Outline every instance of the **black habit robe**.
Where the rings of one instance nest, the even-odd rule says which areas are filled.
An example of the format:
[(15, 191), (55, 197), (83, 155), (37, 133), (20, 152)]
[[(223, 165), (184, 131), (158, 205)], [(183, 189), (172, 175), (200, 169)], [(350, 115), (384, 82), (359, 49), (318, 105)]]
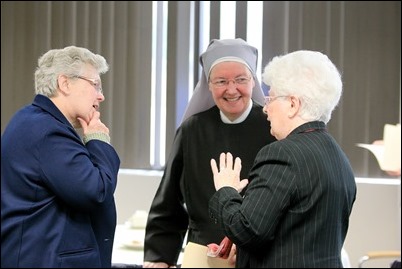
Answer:
[(227, 124), (222, 122), (218, 107), (214, 106), (208, 110), (194, 115), (188, 119), (177, 129), (171, 153), (167, 161), (162, 179), (151, 206), (146, 231), (144, 250), (144, 261), (163, 261), (169, 264), (175, 264), (181, 251), (185, 235), (188, 228), (188, 241), (204, 245), (211, 243), (220, 243), (224, 236), (222, 230), (213, 222), (208, 212), (208, 201), (215, 192), (212, 171), (210, 165), (210, 159), (219, 160), (219, 155), (223, 152), (231, 152), (234, 157), (240, 157), (242, 162), (241, 179), (247, 178), (257, 153), (265, 145), (276, 140), (270, 133), (270, 125), (260, 105), (254, 103), (249, 115), (243, 122), (235, 124)]

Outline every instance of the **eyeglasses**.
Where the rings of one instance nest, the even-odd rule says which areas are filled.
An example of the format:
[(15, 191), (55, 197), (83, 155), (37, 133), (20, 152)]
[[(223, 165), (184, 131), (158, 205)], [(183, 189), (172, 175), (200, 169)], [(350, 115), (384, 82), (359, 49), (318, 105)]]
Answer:
[(251, 79), (251, 77), (238, 77), (234, 79), (217, 79), (209, 82), (212, 84), (217, 88), (222, 88), (226, 86), (232, 81), (237, 85), (246, 85)]
[(274, 101), (278, 98), (286, 98), (289, 96), (265, 96), (265, 104), (268, 104)]
[(86, 81), (90, 83), (98, 92), (103, 94), (101, 81), (96, 79), (93, 79), (77, 75), (78, 76), (73, 76), (75, 77)]

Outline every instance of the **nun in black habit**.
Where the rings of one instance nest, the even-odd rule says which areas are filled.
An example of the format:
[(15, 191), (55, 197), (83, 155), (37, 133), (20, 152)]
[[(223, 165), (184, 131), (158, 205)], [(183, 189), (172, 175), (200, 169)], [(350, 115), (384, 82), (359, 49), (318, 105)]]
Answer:
[(242, 160), (241, 178), (246, 178), (258, 151), (265, 145), (276, 140), (269, 134), (270, 126), (266, 116), (263, 112), (264, 95), (256, 74), (258, 54), (257, 49), (238, 37), (237, 39), (212, 40), (207, 49), (200, 57), (200, 63), (203, 69), (202, 75), (187, 106), (181, 124), (176, 132), (172, 150), (166, 164), (162, 178), (150, 208), (146, 229), (144, 248), (144, 267), (167, 267), (176, 266), (187, 230), (189, 241), (204, 245), (215, 243), (219, 244), (224, 237), (223, 232), (213, 222), (208, 213), (208, 202), (215, 190), (212, 172), (210, 166), (210, 159), (217, 159), (222, 152), (230, 152)]

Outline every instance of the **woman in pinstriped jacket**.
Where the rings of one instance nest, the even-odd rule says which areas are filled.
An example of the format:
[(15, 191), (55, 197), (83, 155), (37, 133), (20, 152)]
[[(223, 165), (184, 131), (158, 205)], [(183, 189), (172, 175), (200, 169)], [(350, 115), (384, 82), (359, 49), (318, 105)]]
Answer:
[[(342, 83), (340, 74), (335, 66), (325, 54), (313, 51), (296, 51), (283, 56), (275, 57), (264, 69), (263, 80), (270, 88), (264, 108), (271, 125), (271, 133), (279, 140), (262, 148), (257, 155), (248, 179), (240, 179), (241, 160), (230, 153), (221, 153), (219, 163), (219, 167), (213, 158), (211, 162), (216, 192), (209, 201), (209, 210), (211, 216), (229, 239), (236, 245), (236, 267), (266, 268), (293, 267), (342, 267), (341, 251), (348, 229), (349, 219), (356, 196), (356, 186), (353, 172), (349, 160), (335, 140), (328, 132), (326, 126), (331, 117), (332, 112), (339, 102), (342, 92)], [(244, 195), (238, 193), (246, 187)]]

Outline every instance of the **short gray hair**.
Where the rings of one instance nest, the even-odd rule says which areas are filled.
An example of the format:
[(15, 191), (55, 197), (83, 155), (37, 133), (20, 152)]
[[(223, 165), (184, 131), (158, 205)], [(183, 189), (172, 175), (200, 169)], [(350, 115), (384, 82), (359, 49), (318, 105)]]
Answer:
[(44, 95), (48, 97), (52, 97), (56, 94), (58, 86), (58, 79), (59, 75), (63, 74), (69, 77), (77, 76), (86, 64), (90, 64), (96, 69), (99, 74), (105, 73), (109, 70), (109, 66), (104, 57), (98, 54), (94, 54), (89, 50), (85, 48), (73, 46), (69, 46), (62, 49), (54, 49), (50, 50), (41, 56), (38, 60), (38, 66), (35, 72), (35, 93)]

